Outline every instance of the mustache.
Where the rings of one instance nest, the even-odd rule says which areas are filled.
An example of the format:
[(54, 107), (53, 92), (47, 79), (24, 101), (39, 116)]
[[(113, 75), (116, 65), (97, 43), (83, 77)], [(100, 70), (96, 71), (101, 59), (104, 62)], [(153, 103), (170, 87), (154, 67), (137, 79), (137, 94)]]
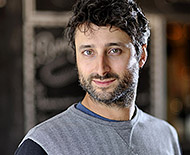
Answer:
[(91, 74), (88, 79), (90, 81), (92, 81), (92, 79), (96, 79), (103, 80), (111, 78), (119, 79), (119, 75), (114, 73), (107, 73), (106, 75), (102, 76), (98, 75), (100, 74), (93, 73), (95, 74)]

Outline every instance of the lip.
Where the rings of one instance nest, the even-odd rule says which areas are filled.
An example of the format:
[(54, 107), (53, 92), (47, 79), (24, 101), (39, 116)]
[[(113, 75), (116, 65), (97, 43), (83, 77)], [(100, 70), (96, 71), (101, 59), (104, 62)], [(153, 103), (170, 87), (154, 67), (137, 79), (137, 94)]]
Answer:
[(101, 81), (97, 80), (93, 80), (94, 83), (100, 87), (107, 87), (117, 79), (111, 79), (113, 80)]

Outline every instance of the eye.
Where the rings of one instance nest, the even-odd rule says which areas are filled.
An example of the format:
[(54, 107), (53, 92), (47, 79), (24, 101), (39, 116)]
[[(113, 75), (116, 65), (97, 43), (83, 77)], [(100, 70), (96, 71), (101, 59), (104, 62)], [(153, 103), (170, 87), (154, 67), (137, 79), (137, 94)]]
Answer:
[(89, 50), (86, 50), (82, 52), (84, 54), (82, 55), (89, 56), (90, 56), (94, 54), (93, 51)]
[(113, 48), (109, 50), (108, 53), (110, 55), (120, 55), (122, 52), (122, 50), (118, 48)]

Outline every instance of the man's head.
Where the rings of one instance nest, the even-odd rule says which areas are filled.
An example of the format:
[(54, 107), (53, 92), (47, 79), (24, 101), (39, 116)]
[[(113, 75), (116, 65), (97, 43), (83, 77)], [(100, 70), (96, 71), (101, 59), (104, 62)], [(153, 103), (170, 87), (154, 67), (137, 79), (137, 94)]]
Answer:
[(69, 22), (67, 30), (67, 36), (72, 46), (76, 53), (77, 66), (81, 85), (93, 101), (94, 100), (109, 105), (116, 105), (120, 107), (125, 107), (134, 102), (136, 94), (136, 89), (138, 81), (138, 77), (139, 67), (143, 66), (146, 60), (146, 46), (149, 33), (148, 23), (143, 14), (134, 2), (130, 0), (79, 0), (74, 7), (74, 13)]
[(91, 28), (92, 27), (90, 27), (92, 23), (98, 26), (109, 26), (107, 25), (118, 27), (129, 35), (136, 50), (137, 56), (138, 58), (140, 54), (141, 54), (143, 45), (147, 45), (147, 41), (150, 35), (150, 32), (147, 19), (146, 18), (141, 10), (134, 1), (135, 0), (78, 0), (74, 6), (73, 9), (73, 15), (69, 21), (69, 23), (67, 29), (67, 36), (72, 47), (75, 51), (75, 33), (77, 28), (81, 25), (85, 24), (86, 26), (85, 31), (86, 31)]

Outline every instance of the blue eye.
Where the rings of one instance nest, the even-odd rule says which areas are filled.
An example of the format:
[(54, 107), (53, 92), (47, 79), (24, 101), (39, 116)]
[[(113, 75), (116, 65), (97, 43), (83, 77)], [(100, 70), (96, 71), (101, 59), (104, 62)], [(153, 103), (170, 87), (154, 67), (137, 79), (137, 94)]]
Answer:
[(109, 50), (108, 54), (114, 55), (118, 55), (121, 54), (122, 50), (118, 48), (113, 48)]
[(93, 51), (88, 50), (84, 50), (86, 51), (83, 51), (83, 53), (85, 56), (89, 56), (93, 55)]

